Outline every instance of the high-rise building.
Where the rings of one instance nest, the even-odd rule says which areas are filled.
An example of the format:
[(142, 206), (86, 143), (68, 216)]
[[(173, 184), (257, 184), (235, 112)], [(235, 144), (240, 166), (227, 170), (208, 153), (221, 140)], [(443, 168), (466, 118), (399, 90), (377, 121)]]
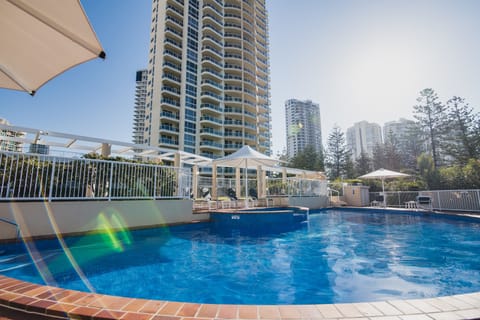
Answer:
[(134, 111), (133, 132), (133, 143), (138, 144), (144, 144), (145, 120), (146, 97), (147, 95), (147, 82), (148, 74), (147, 70), (140, 70), (136, 72), (136, 78), (135, 101)]
[(401, 144), (406, 139), (408, 139), (408, 135), (415, 123), (414, 121), (401, 118), (397, 121), (392, 121), (384, 123), (383, 132), (384, 141), (388, 140), (389, 136), (391, 135)]
[(309, 100), (303, 101), (293, 99), (285, 101), (286, 128), (287, 134), (287, 155), (289, 159), (297, 155), (297, 153), (303, 151), (305, 147), (309, 145), (313, 146), (318, 153), (322, 152), (322, 145), (321, 124), (320, 109), (319, 105)]
[(347, 144), (347, 148), (351, 151), (352, 160), (359, 158), (362, 152), (370, 156), (374, 155), (373, 152), (375, 146), (382, 143), (382, 133), (381, 126), (375, 123), (370, 123), (366, 121), (362, 121), (357, 123), (356, 123), (351, 127), (347, 129), (346, 140)]
[[(25, 137), (25, 132), (22, 132), (5, 129), (0, 129), (0, 150), (5, 151), (18, 152), (22, 152), (24, 146), (23, 142), (15, 141), (15, 138), (21, 138)], [(0, 118), (0, 124), (9, 126), (10, 124), (8, 120)]]
[(232, 153), (244, 145), (249, 145), (262, 153), (271, 154), (271, 124), (269, 90), (269, 70), (268, 25), (265, 0), (153, 0), (150, 49), (148, 71), (144, 137), (143, 142), (150, 145), (195, 153), (212, 158), (216, 158)]

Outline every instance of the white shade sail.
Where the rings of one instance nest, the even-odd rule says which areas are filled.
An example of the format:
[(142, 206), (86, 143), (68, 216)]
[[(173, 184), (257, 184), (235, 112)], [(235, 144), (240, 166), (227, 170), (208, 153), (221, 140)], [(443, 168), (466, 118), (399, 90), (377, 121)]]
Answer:
[(245, 168), (244, 176), (245, 182), (245, 207), (248, 208), (248, 179), (247, 168), (255, 168), (258, 166), (273, 166), (281, 161), (272, 158), (253, 149), (249, 145), (245, 145), (235, 152), (225, 157), (214, 160), (213, 163), (214, 165), (221, 166), (241, 168)]
[(225, 157), (214, 160), (213, 163), (219, 166), (233, 167), (246, 168), (255, 168), (258, 166), (273, 166), (281, 161), (270, 157), (257, 151), (253, 149), (250, 146), (246, 145), (240, 149), (233, 153)]
[(34, 94), (37, 89), (57, 75), (79, 64), (97, 57), (105, 58), (105, 54), (85, 13), (79, 0), (39, 0), (35, 1), (19, 0), (0, 0), (0, 87), (17, 90), (22, 90)]

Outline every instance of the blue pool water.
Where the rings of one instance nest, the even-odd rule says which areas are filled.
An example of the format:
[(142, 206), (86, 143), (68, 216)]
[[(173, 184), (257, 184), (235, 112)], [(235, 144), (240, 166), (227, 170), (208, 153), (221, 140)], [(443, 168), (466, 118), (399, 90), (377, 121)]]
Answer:
[(422, 298), (480, 291), (480, 224), (478, 220), (415, 214), (327, 210), (311, 213), (308, 222), (297, 219), (285, 221), (278, 215), (241, 215), (242, 225), (230, 224), (228, 219), (221, 219), (214, 222), (100, 235), (65, 238), (65, 251), (57, 240), (44, 240), (30, 243), (27, 248), (21, 244), (0, 245), (0, 274), (41, 284), (45, 283), (82, 291), (94, 290), (98, 293), (131, 297), (205, 303), (248, 304), (295, 304), (338, 303), (410, 298)]

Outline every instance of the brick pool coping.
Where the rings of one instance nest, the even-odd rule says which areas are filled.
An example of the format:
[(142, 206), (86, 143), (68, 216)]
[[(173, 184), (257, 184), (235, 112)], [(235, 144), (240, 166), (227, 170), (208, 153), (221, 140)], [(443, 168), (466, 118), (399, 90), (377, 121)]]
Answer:
[(109, 319), (136, 320), (167, 320), (250, 319), (328, 319), (385, 320), (431, 320), (480, 319), (480, 292), (435, 298), (406, 300), (393, 300), (374, 302), (343, 304), (295, 305), (225, 305), (189, 303), (138, 299), (118, 297), (63, 289), (55, 287), (39, 285), (15, 279), (0, 275), (0, 313), (2, 308), (10, 309), (18, 314), (18, 319), (28, 319), (28, 315), (42, 315), (52, 319), (80, 319), (103, 320)]

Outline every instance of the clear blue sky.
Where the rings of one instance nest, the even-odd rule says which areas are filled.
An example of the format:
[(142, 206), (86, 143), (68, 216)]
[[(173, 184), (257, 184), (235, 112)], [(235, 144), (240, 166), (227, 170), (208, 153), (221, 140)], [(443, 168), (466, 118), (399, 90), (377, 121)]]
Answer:
[[(273, 145), (274, 152), (282, 150), (285, 144), (284, 101), (291, 98), (310, 99), (320, 104), (324, 142), (335, 123), (345, 130), (355, 122), (365, 120), (381, 124), (403, 117), (412, 119), (412, 107), (419, 92), (426, 87), (434, 88), (444, 101), (454, 95), (463, 96), (480, 113), (480, 18), (480, 0), (266, 0), (269, 11)], [(107, 59), (88, 62), (66, 72), (45, 85), (32, 97), (25, 93), (0, 89), (0, 116), (16, 125), (131, 142), (135, 81), (135, 71), (147, 66), (151, 7), (151, 0), (81, 0), (86, 12), (107, 54)]]

